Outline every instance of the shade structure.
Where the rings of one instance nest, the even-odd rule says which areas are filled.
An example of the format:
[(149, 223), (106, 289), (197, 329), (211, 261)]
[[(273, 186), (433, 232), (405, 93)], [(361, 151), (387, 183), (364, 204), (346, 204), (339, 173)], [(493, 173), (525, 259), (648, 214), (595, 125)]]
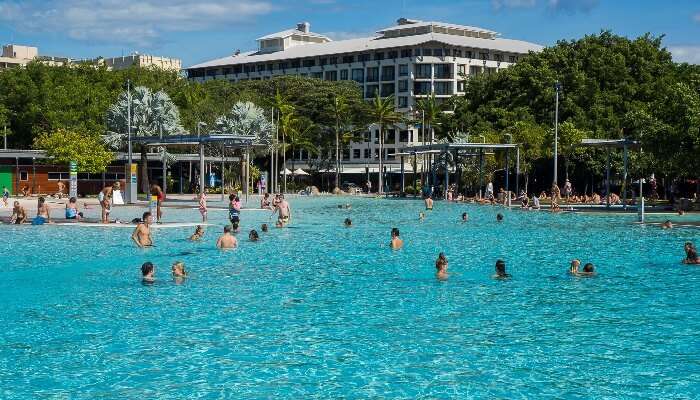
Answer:
[(298, 168), (292, 172), (296, 175), (310, 175), (307, 172), (300, 168)]
[(292, 175), (292, 171), (288, 170), (290, 169), (285, 168), (284, 170), (280, 171), (280, 175)]

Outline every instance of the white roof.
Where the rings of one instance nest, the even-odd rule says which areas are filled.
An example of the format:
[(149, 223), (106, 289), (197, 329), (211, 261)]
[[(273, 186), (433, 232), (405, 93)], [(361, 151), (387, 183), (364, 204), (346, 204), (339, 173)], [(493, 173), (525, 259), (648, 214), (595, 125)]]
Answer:
[(406, 29), (429, 26), (434, 26), (453, 29), (465, 30), (469, 31), (487, 33), (493, 35), (498, 35), (498, 32), (493, 31), (478, 27), (469, 26), (454, 24), (432, 21), (417, 21), (411, 23), (401, 24), (387, 28), (377, 31), (379, 33), (383, 33), (389, 31), (401, 30)]
[(406, 36), (391, 38), (384, 38), (378, 37), (343, 40), (324, 43), (299, 45), (280, 51), (268, 53), (262, 53), (255, 51), (242, 53), (237, 56), (230, 56), (205, 62), (188, 67), (188, 69), (273, 61), (328, 55), (338, 55), (347, 53), (367, 51), (390, 48), (414, 46), (433, 41), (455, 46), (460, 46), (478, 49), (493, 50), (520, 54), (524, 54), (530, 51), (541, 51), (543, 46), (524, 41), (500, 38), (490, 39), (460, 36), (437, 33), (426, 33), (428, 34)]
[(313, 37), (322, 38), (330, 41), (330, 39), (323, 35), (311, 32), (304, 32), (297, 29), (289, 29), (283, 31), (266, 35), (257, 39), (258, 41), (261, 40), (280, 38), (285, 38), (294, 35), (299, 35)]

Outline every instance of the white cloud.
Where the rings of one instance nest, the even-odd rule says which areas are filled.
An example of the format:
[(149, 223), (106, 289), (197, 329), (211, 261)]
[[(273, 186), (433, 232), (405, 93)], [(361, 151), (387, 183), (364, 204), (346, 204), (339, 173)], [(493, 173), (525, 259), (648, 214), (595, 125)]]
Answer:
[(679, 62), (686, 62), (692, 64), (700, 64), (700, 45), (691, 45), (687, 46), (669, 46), (668, 49), (672, 54), (674, 61)]
[(693, 17), (693, 20), (697, 22), (700, 22), (700, 13), (697, 13), (699, 14), (695, 14)]
[(536, 6), (536, 0), (492, 0), (492, 4), (495, 9), (498, 10), (505, 8), (530, 8)]
[(549, 0), (549, 8), (555, 11), (561, 11), (569, 13), (582, 12), (588, 12), (597, 6), (600, 0)]
[(64, 34), (73, 39), (144, 46), (148, 46), (159, 40), (168, 32), (197, 31), (233, 23), (244, 23), (253, 17), (270, 13), (274, 8), (269, 2), (254, 0), (200, 0), (199, 2), (190, 0), (54, 0), (6, 1), (0, 0), (0, 22), (5, 22), (22, 31), (40, 31)]

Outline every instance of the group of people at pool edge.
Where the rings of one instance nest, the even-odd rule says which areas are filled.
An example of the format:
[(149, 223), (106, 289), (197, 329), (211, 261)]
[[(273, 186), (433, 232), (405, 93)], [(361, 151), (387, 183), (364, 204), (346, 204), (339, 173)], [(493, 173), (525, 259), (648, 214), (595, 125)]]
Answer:
[[(217, 239), (216, 247), (220, 249), (236, 248), (238, 244), (235, 234), (240, 232), (240, 221), (241, 203), (239, 197), (232, 194), (229, 198), (229, 220), (232, 224), (224, 226), (222, 235)], [(284, 227), (290, 222), (291, 209), (283, 194), (278, 194), (271, 200), (270, 195), (266, 193), (261, 200), (261, 208), (274, 210), (270, 218), (278, 213), (277, 227)], [(132, 239), (140, 247), (153, 246), (148, 227), (151, 217), (150, 211), (143, 214), (143, 222), (139, 224), (132, 235)], [(593, 263), (586, 263), (581, 270), (581, 260), (575, 259), (571, 261), (568, 273), (576, 277), (593, 277), (596, 273)], [(440, 252), (435, 263), (437, 280), (448, 280), (448, 261), (446, 255)], [(684, 248), (687, 256), (682, 262), (686, 264), (700, 264), (700, 259), (692, 242), (686, 242)], [(389, 245), (392, 250), (400, 250), (404, 245), (399, 229), (395, 227), (391, 229), (391, 237)], [(500, 280), (512, 278), (506, 271), (505, 261), (498, 259), (495, 264), (495, 273), (492, 278)], [(151, 262), (145, 262), (142, 267), (142, 276), (145, 283), (153, 282), (155, 268)], [(186, 276), (183, 262), (176, 262), (172, 268), (173, 278), (181, 280)], [(200, 241), (204, 235), (204, 228), (200, 224), (189, 240)], [(248, 239), (254, 243), (260, 239), (258, 232), (254, 229), (249, 232)], [(435, 205), (429, 195), (425, 200), (425, 211), (431, 211)], [(464, 224), (469, 221), (469, 215), (464, 211), (461, 215), (461, 220)], [(346, 228), (353, 227), (351, 218), (346, 218), (343, 223)], [(504, 218), (503, 213), (497, 213), (496, 222), (503, 222)], [(337, 206), (341, 209), (351, 209), (350, 203)], [(268, 232), (268, 225), (263, 223), (261, 227), (262, 232)], [(419, 212), (419, 221), (425, 220), (425, 213)], [(200, 212), (202, 209), (202, 196), (200, 196)], [(206, 213), (202, 213), (203, 219)]]

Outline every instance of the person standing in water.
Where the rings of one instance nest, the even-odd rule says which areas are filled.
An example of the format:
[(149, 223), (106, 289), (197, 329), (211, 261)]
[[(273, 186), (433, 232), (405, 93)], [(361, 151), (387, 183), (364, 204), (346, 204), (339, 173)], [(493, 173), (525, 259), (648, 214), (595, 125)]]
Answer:
[(220, 249), (228, 249), (237, 247), (237, 239), (232, 235), (231, 230), (232, 229), (230, 225), (226, 225), (223, 230), (223, 234), (217, 239), (216, 247)]
[(205, 193), (200, 193), (199, 196), (199, 211), (201, 215), (202, 219), (202, 223), (207, 221), (208, 208), (207, 207), (207, 197)]
[(391, 239), (390, 246), (393, 250), (397, 250), (402, 248), (403, 246), (403, 241), (400, 237), (400, 233), (398, 228), (392, 228), (391, 235)]
[(510, 274), (506, 273), (506, 266), (504, 261), (499, 259), (496, 263), (495, 268), (496, 274), (492, 277), (495, 279), (505, 279), (512, 278)]
[(427, 195), (424, 200), (425, 204), (425, 209), (428, 210), (433, 210), (433, 200), (431, 196), (432, 195)]
[(143, 212), (142, 222), (138, 223), (131, 237), (135, 244), (140, 248), (151, 247), (153, 246), (150, 229), (151, 219), (151, 212)]
[(279, 199), (280, 199), (273, 212), (272, 215), (275, 215), (275, 213), (279, 213), (278, 217), (277, 226), (282, 227), (286, 226), (289, 222), (291, 217), (291, 210), (289, 204), (285, 199), (283, 194), (279, 194)]
[(240, 222), (240, 218), (241, 204), (240, 200), (237, 195), (231, 194), (229, 197), (229, 220), (232, 225), (238, 226)]
[(435, 265), (437, 272), (436, 270), (436, 275), (439, 280), (446, 280), (448, 276), (447, 267), (448, 269), (448, 261), (444, 253), (440, 252), (439, 255)]
[(142, 282), (146, 284), (150, 284), (154, 283), (155, 279), (154, 275), (155, 273), (155, 266), (150, 262), (146, 262), (141, 265)]

